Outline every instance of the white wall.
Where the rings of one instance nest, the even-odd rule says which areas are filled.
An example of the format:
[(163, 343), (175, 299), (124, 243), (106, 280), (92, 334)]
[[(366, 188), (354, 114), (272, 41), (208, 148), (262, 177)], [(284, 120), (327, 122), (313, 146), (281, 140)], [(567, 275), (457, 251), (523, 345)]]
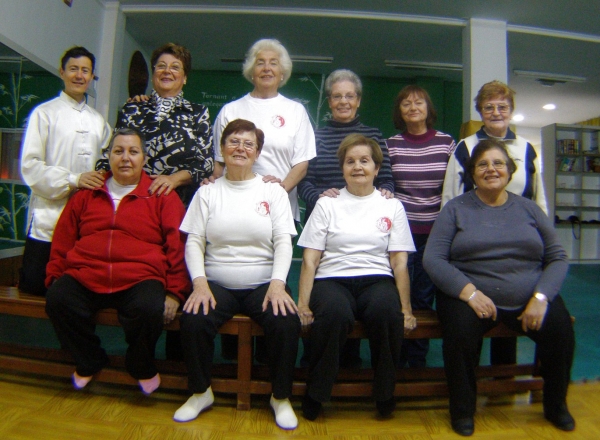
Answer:
[(96, 74), (100, 78), (91, 94), (96, 97), (90, 101), (103, 115), (112, 126), (115, 121), (117, 111), (127, 99), (127, 84), (129, 61), (133, 53), (142, 48), (125, 30), (125, 18), (119, 7), (119, 2), (112, 0), (74, 0), (72, 8), (65, 5), (62, 0), (0, 0), (0, 42), (51, 72), (57, 74), (61, 57), (68, 48), (77, 45), (84, 46), (96, 56)]
[(100, 52), (104, 6), (97, 0), (75, 0), (71, 9), (60, 0), (0, 0), (0, 42), (11, 48), (47, 70), (53, 72), (57, 72), (59, 67), (60, 59), (65, 50), (75, 45), (82, 45), (96, 55)]

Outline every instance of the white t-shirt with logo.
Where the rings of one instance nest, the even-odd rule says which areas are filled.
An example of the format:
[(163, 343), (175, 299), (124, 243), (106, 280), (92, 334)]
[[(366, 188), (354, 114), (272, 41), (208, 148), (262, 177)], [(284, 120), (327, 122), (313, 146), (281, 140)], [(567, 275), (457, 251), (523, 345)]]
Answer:
[(388, 252), (399, 251), (413, 252), (415, 249), (404, 208), (397, 199), (385, 199), (377, 189), (367, 196), (361, 197), (352, 195), (344, 187), (337, 198), (323, 197), (319, 199), (298, 241), (299, 246), (324, 251), (315, 278), (350, 277), (370, 275), (393, 275)]
[[(293, 166), (301, 162), (307, 161), (316, 156), (315, 135), (307, 113), (303, 105), (281, 95), (268, 99), (260, 99), (254, 98), (249, 94), (237, 100), (227, 104), (222, 108), (215, 121), (213, 132), (215, 161), (224, 162), (221, 152), (220, 145), (221, 134), (228, 123), (236, 119), (245, 119), (252, 122), (265, 133), (265, 140), (261, 154), (253, 166), (253, 171), (264, 176), (272, 175), (283, 180), (288, 174)], [(296, 188), (288, 194), (294, 217), (298, 222), (300, 218)]]
[(214, 184), (201, 186), (195, 195), (188, 209), (180, 229), (189, 234), (196, 234), (206, 239), (205, 265), (204, 267), (207, 279), (229, 289), (243, 289), (254, 288), (271, 281), (274, 257), (273, 237), (280, 234), (297, 235), (286, 192), (279, 184), (262, 182), (262, 175), (256, 175), (254, 179), (242, 181), (230, 181), (225, 177), (216, 180)]

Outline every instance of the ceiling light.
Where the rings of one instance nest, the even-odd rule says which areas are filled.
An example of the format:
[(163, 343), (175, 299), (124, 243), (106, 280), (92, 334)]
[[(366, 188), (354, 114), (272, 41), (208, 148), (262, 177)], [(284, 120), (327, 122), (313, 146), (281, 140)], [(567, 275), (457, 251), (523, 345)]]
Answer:
[(314, 63), (319, 63), (328, 64), (333, 62), (333, 57), (327, 56), (296, 56), (292, 55), (291, 58), (293, 62)]
[(416, 69), (439, 70), (462, 71), (463, 67), (463, 64), (443, 63), (426, 62), (412, 61), (390, 60), (385, 60), (384, 62), (387, 67), (407, 69)]
[[(291, 58), (293, 62), (306, 63), (318, 63), (329, 64), (333, 62), (334, 58), (327, 56), (298, 56), (292, 55)], [(220, 62), (227, 63), (242, 63), (246, 60), (242, 58), (222, 58)]]
[(535, 71), (520, 70), (516, 69), (512, 71), (515, 75), (533, 79), (541, 83), (541, 85), (549, 87), (553, 86), (556, 84), (563, 84), (567, 82), (583, 82), (587, 81), (587, 77), (551, 73)]
[(548, 110), (555, 110), (557, 105), (549, 103), (551, 104), (547, 104), (543, 106), (543, 109)]
[(516, 122), (520, 122), (524, 120), (524, 115), (520, 114), (515, 114), (512, 118), (513, 121)]

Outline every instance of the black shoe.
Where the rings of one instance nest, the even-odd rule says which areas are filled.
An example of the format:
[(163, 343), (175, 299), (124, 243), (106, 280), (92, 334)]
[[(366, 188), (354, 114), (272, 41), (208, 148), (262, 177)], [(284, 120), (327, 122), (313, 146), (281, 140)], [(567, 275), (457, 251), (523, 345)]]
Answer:
[(561, 430), (566, 431), (573, 431), (575, 428), (575, 421), (569, 412), (567, 408), (566, 404), (562, 404), (556, 411), (544, 411), (544, 417), (549, 421), (556, 427)]
[(313, 399), (307, 394), (305, 394), (302, 404), (302, 409), (304, 418), (308, 420), (313, 421), (317, 418), (321, 410), (322, 406), (321, 402), (319, 402)]
[(451, 421), (452, 428), (456, 433), (462, 436), (471, 436), (474, 432), (474, 421), (472, 417), (467, 418), (463, 418)]
[(376, 406), (379, 413), (382, 417), (388, 417), (391, 415), (395, 408), (396, 404), (395, 398), (393, 396), (389, 399), (384, 401), (376, 401)]

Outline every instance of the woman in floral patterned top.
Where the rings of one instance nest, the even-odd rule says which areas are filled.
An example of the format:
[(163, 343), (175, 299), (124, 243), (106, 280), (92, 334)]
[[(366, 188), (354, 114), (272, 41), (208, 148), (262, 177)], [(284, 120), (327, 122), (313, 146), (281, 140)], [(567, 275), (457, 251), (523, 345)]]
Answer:
[[(208, 110), (204, 105), (192, 103), (183, 98), (182, 88), (186, 84), (187, 76), (191, 70), (191, 55), (188, 49), (179, 45), (168, 43), (155, 50), (151, 56), (153, 90), (148, 100), (139, 102), (128, 102), (119, 113), (115, 129), (126, 127), (138, 129), (146, 135), (148, 155), (148, 160), (144, 168), (154, 180), (149, 189), (151, 194), (166, 195), (175, 189), (186, 208), (203, 178), (210, 176), (213, 170), (213, 159), (212, 132)], [(96, 165), (96, 169), (108, 169), (108, 159), (102, 158)]]

